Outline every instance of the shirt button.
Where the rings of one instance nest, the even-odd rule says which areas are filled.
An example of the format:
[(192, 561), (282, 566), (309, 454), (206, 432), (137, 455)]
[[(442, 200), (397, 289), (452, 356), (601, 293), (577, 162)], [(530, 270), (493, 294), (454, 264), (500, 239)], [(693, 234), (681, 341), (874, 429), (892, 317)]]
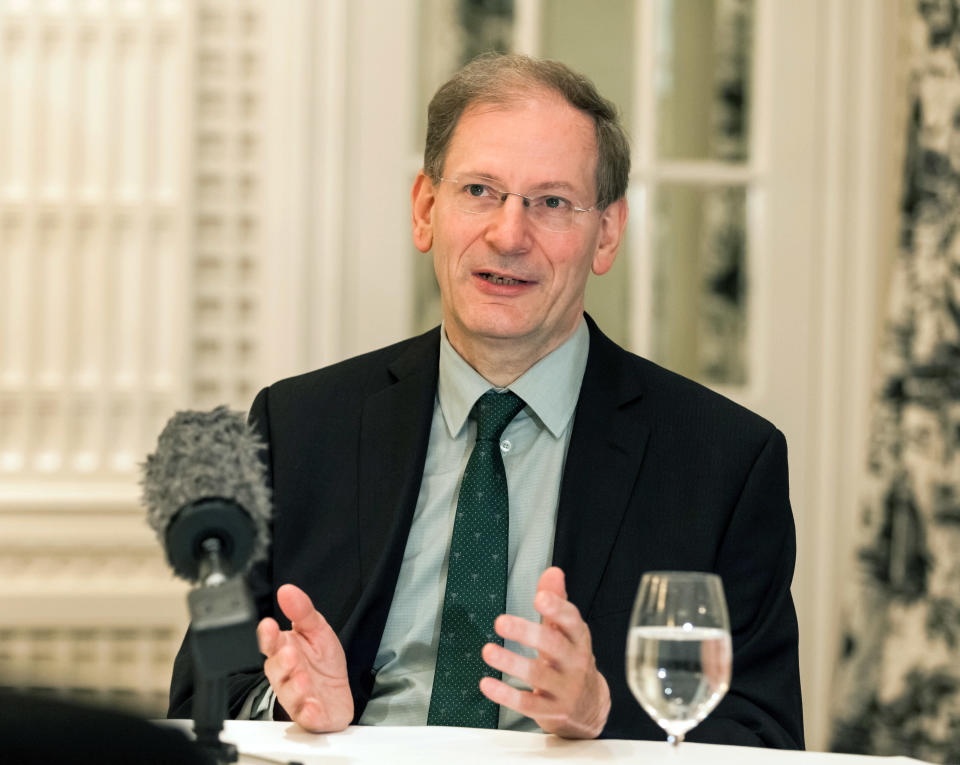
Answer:
[(512, 445), (510, 441), (506, 439), (500, 442), (500, 447), (501, 451), (505, 453), (511, 451)]

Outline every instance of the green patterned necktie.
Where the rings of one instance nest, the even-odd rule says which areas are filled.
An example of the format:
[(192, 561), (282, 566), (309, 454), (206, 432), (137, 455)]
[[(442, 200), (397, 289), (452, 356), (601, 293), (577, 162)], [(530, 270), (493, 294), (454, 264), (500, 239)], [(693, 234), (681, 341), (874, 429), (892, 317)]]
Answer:
[(427, 724), (481, 728), (497, 728), (500, 707), (488, 700), (479, 690), (479, 681), (484, 676), (500, 678), (501, 673), (489, 667), (481, 657), (482, 646), (489, 641), (502, 645), (504, 640), (493, 631), (495, 617), (505, 612), (509, 529), (509, 512), (506, 476), (499, 441), (507, 425), (524, 406), (523, 400), (511, 392), (498, 393), (490, 389), (474, 406), (477, 423), (477, 438), (463, 475), (452, 536), (435, 675)]

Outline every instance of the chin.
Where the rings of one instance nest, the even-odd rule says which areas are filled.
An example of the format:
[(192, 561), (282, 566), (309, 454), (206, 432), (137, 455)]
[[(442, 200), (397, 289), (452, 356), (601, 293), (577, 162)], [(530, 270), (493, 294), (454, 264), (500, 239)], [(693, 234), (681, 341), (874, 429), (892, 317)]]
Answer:
[(510, 319), (503, 317), (487, 317), (486, 319), (463, 323), (466, 330), (472, 336), (495, 340), (500, 339), (504, 340), (520, 338), (529, 335), (533, 329), (529, 322), (522, 319)]

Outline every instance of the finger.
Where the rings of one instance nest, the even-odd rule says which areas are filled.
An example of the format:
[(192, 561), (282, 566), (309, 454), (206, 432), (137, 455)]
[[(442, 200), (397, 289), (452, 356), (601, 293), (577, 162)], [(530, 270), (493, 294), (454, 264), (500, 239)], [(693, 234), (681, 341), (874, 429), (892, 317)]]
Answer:
[(532, 689), (554, 695), (562, 689), (562, 677), (555, 668), (545, 661), (530, 658), (520, 655), (493, 643), (487, 643), (482, 650), (482, 657), (489, 666), (524, 682)]
[(608, 713), (603, 714), (599, 726), (573, 717), (556, 698), (549, 694), (537, 691), (522, 691), (494, 678), (484, 676), (479, 683), (481, 692), (491, 701), (533, 719), (546, 733), (556, 733), (568, 738), (595, 738), (602, 730)]
[(550, 592), (566, 600), (567, 596), (565, 586), (565, 576), (563, 571), (559, 567), (551, 566), (545, 570), (538, 580), (537, 592), (545, 591)]
[[(285, 696), (290, 679), (294, 677), (297, 664), (296, 648), (288, 644), (278, 650), (264, 662), (264, 672), (270, 682), (271, 686), (279, 696)], [(285, 708), (290, 711), (288, 703), (284, 703)], [(289, 698), (282, 700), (289, 702)]]
[(340, 730), (348, 724), (353, 715), (353, 703), (347, 690), (345, 699), (336, 700), (315, 685), (314, 679), (297, 664), (296, 652), (292, 645), (286, 645), (275, 656), (265, 662), (264, 670), (278, 701), (291, 719), (310, 732), (325, 732)]
[(704, 640), (701, 647), (701, 657), (703, 669), (703, 674), (713, 689), (725, 683), (729, 683), (730, 673), (730, 653), (728, 645), (725, 640)]
[(332, 730), (329, 714), (320, 700), (310, 697), (300, 702), (296, 711), (293, 715), (300, 726), (309, 732), (320, 733)]
[(266, 617), (259, 622), (257, 629), (257, 635), (260, 652), (270, 658), (279, 648), (279, 626), (273, 618)]
[(557, 628), (572, 642), (590, 647), (590, 636), (589, 629), (581, 616), (579, 609), (564, 597), (559, 596), (552, 592), (544, 590), (537, 593), (534, 600), (534, 608), (542, 615), (544, 622)]
[(315, 609), (309, 596), (299, 588), (291, 584), (285, 584), (278, 589), (277, 596), (278, 603), (285, 616), (291, 621), (291, 625), (294, 630), (302, 635), (312, 644), (325, 637), (330, 628), (323, 616)]
[(540, 692), (519, 690), (496, 678), (485, 677), (480, 680), (480, 690), (489, 700), (495, 703), (538, 721), (550, 717), (555, 714), (555, 700), (548, 694)]
[(506, 640), (511, 640), (536, 650), (541, 657), (558, 664), (571, 651), (573, 644), (559, 630), (546, 625), (534, 623), (520, 617), (505, 614), (496, 618), (494, 625), (495, 631)]

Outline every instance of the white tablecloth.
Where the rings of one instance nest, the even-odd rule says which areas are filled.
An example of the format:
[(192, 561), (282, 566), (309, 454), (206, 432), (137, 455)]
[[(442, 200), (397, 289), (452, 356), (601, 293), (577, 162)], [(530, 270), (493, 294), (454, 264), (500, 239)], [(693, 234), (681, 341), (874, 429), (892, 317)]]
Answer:
[[(765, 749), (685, 743), (674, 753), (665, 742), (609, 740), (593, 741), (570, 741), (542, 734), (441, 727), (379, 727), (353, 726), (337, 734), (309, 734), (293, 723), (269, 722), (226, 721), (222, 738), (237, 744), (241, 752), (301, 762), (305, 765), (405, 764), (506, 765), (555, 762), (588, 763), (628, 763), (635, 765), (811, 765), (905, 765), (920, 762), (906, 757), (887, 758), (807, 752), (784, 752)], [(241, 757), (241, 763), (260, 763), (257, 759)]]

